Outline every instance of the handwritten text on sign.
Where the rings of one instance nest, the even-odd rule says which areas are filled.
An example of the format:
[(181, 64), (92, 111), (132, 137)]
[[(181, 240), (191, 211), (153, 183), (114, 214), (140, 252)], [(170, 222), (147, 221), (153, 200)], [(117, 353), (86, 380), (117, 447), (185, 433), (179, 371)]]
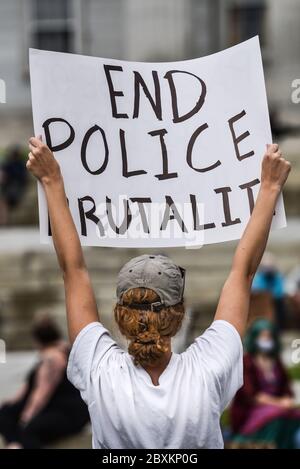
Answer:
[[(271, 136), (260, 51), (258, 39), (254, 38), (237, 46), (204, 58), (175, 63), (138, 63), (34, 50), (30, 50), (30, 66), (35, 135), (42, 134), (45, 141), (53, 151), (61, 166), (70, 208), (83, 244), (88, 245), (150, 247), (206, 244), (240, 238), (250, 216), (260, 184), (260, 165), (266, 143), (271, 143)], [(42, 242), (51, 239), (45, 197), (39, 186), (40, 229)], [(280, 198), (272, 226), (280, 227), (285, 225), (284, 206)]]

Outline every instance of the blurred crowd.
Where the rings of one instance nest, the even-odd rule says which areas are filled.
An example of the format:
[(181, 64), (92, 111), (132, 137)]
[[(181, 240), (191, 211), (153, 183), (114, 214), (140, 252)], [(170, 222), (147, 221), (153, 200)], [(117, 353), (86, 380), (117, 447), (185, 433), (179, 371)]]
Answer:
[(244, 361), (244, 386), (237, 392), (230, 409), (230, 421), (231, 429), (230, 442), (238, 447), (250, 447), (279, 448), (300, 449), (300, 408), (295, 400), (288, 374), (280, 358), (280, 341), (277, 327), (272, 321), (265, 319), (257, 319), (251, 325), (245, 338), (244, 346), (245, 350)]
[(0, 162), (0, 226), (6, 226), (9, 222), (10, 211), (14, 210), (17, 208), (23, 197), (27, 186), (27, 174), (24, 155), (22, 148), (18, 145), (13, 145), (6, 150)]
[(291, 271), (286, 274), (281, 272), (276, 263), (276, 259), (270, 252), (266, 252), (263, 258), (259, 269), (254, 278), (252, 286), (252, 299), (250, 307), (250, 319), (259, 316), (267, 317), (274, 322), (280, 331), (287, 329), (300, 329), (300, 264), (296, 265)]

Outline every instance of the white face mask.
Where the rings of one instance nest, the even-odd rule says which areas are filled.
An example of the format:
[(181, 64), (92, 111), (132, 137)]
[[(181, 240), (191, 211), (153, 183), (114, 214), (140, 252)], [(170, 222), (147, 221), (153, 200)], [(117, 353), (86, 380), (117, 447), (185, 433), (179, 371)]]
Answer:
[(274, 349), (274, 340), (272, 339), (261, 338), (256, 340), (256, 344), (259, 351), (268, 353), (273, 351)]

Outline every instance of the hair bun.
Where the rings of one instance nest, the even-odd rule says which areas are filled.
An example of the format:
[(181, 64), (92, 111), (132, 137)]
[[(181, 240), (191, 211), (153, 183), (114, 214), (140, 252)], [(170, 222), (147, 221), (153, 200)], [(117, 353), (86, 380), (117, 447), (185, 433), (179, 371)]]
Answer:
[(123, 304), (116, 304), (114, 312), (115, 318), (121, 332), (130, 342), (128, 346), (128, 352), (134, 359), (134, 364), (144, 366), (153, 365), (159, 363), (164, 353), (170, 352), (170, 340), (180, 328), (184, 315), (184, 306), (182, 303), (171, 307), (165, 307), (158, 312), (148, 310), (135, 309), (126, 305), (149, 303), (153, 303), (160, 300), (157, 294), (152, 290), (148, 288), (133, 288), (122, 294)]
[(136, 338), (136, 340), (138, 343), (145, 344), (156, 344), (160, 341), (161, 337), (158, 331), (146, 331), (139, 333)]

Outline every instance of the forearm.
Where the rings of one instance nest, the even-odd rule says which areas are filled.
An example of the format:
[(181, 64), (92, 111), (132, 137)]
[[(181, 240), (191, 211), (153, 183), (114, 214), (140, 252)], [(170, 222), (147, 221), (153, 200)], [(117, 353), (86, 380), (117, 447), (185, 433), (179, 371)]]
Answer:
[(43, 186), (45, 190), (47, 201), (53, 240), (59, 263), (63, 273), (65, 290), (69, 336), (72, 343), (81, 329), (85, 327), (88, 323), (99, 320), (96, 302), (90, 279), (85, 264), (79, 237), (68, 206), (62, 178), (59, 178), (57, 181), (43, 182)]
[(46, 180), (41, 182), (43, 186), (47, 200), (50, 222), (53, 241), (59, 263), (61, 268), (64, 273), (71, 269), (81, 268), (85, 267), (83, 254), (78, 234), (70, 212), (65, 193), (63, 179), (61, 177), (56, 180)]
[(253, 278), (262, 257), (267, 241), (278, 193), (266, 190), (262, 188), (258, 196), (256, 204), (249, 222), (236, 250), (231, 271), (222, 290), (215, 317), (215, 319), (224, 319), (234, 325), (240, 335), (244, 334), (248, 316), (249, 308), (251, 286)]
[(273, 396), (262, 392), (258, 394), (257, 394), (254, 399), (257, 404), (266, 405), (271, 405), (278, 406), (284, 408), (290, 408), (294, 406), (294, 402), (290, 395), (286, 395), (278, 396)]
[(272, 396), (268, 394), (262, 392), (258, 394), (254, 397), (254, 399), (255, 403), (263, 405), (278, 405), (280, 401), (280, 400), (278, 397)]
[(96, 302), (90, 278), (87, 270), (85, 264), (79, 237), (68, 206), (62, 177), (59, 165), (50, 149), (45, 145), (39, 139), (32, 137), (29, 142), (30, 151), (26, 167), (41, 183), (44, 189), (47, 201), (48, 209), (53, 240), (59, 263), (63, 272), (69, 333), (72, 343), (80, 331), (88, 324), (99, 319)]
[(241, 271), (248, 279), (252, 279), (259, 265), (266, 246), (271, 225), (276, 204), (280, 191), (278, 187), (269, 187), (261, 186), (253, 212), (246, 228), (236, 250), (233, 261), (233, 270)]
[(24, 408), (22, 412), (22, 416), (21, 419), (28, 421), (30, 420), (36, 415), (46, 406), (49, 401), (51, 394), (52, 393), (38, 393), (34, 391), (28, 402)]

